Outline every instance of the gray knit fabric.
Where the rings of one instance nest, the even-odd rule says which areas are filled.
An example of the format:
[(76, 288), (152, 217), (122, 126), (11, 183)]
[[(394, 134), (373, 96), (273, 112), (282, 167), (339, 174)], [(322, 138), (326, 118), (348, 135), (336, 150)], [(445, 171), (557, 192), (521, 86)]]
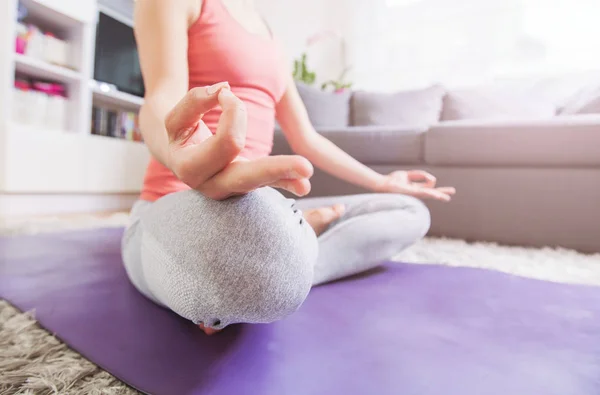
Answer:
[(185, 191), (165, 196), (148, 206), (139, 223), (140, 263), (126, 262), (127, 269), (141, 269), (143, 275), (135, 274), (139, 284), (145, 284), (145, 293), (183, 317), (210, 327), (219, 328), (236, 322), (263, 323), (270, 322), (291, 314), (302, 304), (312, 286), (313, 270), (317, 255), (317, 239), (312, 229), (303, 219), (299, 211), (294, 212), (292, 202), (273, 189), (263, 188), (252, 193), (223, 201), (212, 200), (195, 191)]
[(430, 226), (430, 215), (426, 206), (419, 200), (408, 196), (393, 194), (364, 194), (358, 195), (303, 199), (296, 202), (296, 207), (304, 210), (321, 207), (327, 207), (337, 203), (345, 204), (345, 214), (329, 226), (328, 230), (319, 237), (319, 254), (314, 271), (313, 286), (356, 274), (373, 268), (400, 252), (425, 236)]
[[(221, 201), (211, 200), (194, 191), (179, 192), (164, 197), (153, 203), (138, 201), (132, 211), (132, 221), (123, 238), (123, 258), (129, 278), (138, 290), (157, 303), (194, 322), (216, 329), (235, 323), (267, 323), (284, 318), (300, 308), (312, 285), (321, 284), (370, 269), (422, 237), (429, 229), (429, 212), (419, 200), (399, 195), (365, 195), (292, 201), (271, 188), (263, 188), (243, 196)], [(346, 204), (347, 212), (317, 239), (312, 229), (303, 218), (301, 209), (327, 206), (337, 202)]]

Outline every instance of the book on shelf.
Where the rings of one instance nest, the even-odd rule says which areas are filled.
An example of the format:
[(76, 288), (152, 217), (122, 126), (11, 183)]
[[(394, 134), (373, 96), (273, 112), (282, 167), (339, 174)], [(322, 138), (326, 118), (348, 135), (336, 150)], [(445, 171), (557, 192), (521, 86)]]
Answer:
[(138, 114), (130, 111), (120, 111), (112, 110), (97, 106), (93, 106), (92, 113), (91, 130), (92, 134), (117, 138), (133, 141), (143, 142), (139, 126)]

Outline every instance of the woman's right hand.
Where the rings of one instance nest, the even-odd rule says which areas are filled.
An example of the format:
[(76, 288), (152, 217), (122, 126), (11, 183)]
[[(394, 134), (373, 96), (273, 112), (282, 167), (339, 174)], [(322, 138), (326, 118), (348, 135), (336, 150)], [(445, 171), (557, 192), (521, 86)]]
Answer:
[[(245, 144), (247, 117), (244, 103), (232, 93), (227, 83), (221, 83), (208, 87), (191, 89), (179, 103), (170, 111), (165, 120), (169, 141), (166, 164), (178, 178), (192, 188), (213, 199), (220, 200), (236, 195), (247, 193), (258, 188), (268, 186), (286, 190), (302, 197), (310, 192), (309, 178), (313, 175), (313, 167), (305, 158), (298, 156), (270, 156), (254, 160), (245, 160), (238, 157)], [(217, 105), (221, 105), (222, 113), (214, 136), (202, 120), (202, 116)]]

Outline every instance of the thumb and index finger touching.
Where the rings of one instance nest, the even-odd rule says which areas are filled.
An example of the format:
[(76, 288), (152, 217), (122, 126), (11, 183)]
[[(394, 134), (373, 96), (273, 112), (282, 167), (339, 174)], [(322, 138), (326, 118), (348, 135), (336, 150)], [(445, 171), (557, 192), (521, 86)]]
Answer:
[[(244, 147), (247, 127), (247, 116), (244, 103), (232, 93), (228, 83), (224, 82), (203, 88), (195, 88), (189, 91), (168, 115), (165, 122), (169, 135), (175, 165), (173, 171), (183, 182), (196, 189), (213, 189), (216, 194), (227, 195), (231, 193), (244, 193), (262, 186), (269, 186), (286, 189), (298, 195), (304, 195), (310, 191), (310, 184), (308, 180), (312, 174), (312, 166), (306, 159), (296, 156), (265, 157), (254, 161), (236, 163), (230, 166)], [(222, 111), (215, 136), (211, 136), (196, 144), (188, 142), (200, 127), (203, 115), (217, 105), (221, 105)]]
[(210, 86), (190, 89), (186, 94), (167, 115), (165, 121), (165, 125), (171, 142), (185, 139), (185, 133), (194, 130), (206, 112), (207, 112), (219, 104), (219, 98), (221, 90), (230, 88), (228, 82), (223, 82)]
[[(193, 188), (200, 185), (219, 172), (233, 161), (243, 148), (245, 143), (247, 120), (245, 106), (243, 102), (232, 93), (227, 82), (222, 82), (208, 87), (192, 88), (169, 113), (165, 119), (165, 123), (171, 148), (169, 163), (172, 171), (184, 182)], [(216, 135), (208, 138), (198, 144), (188, 144), (191, 138), (197, 131), (204, 114), (218, 105), (222, 106), (222, 112), (217, 129)]]

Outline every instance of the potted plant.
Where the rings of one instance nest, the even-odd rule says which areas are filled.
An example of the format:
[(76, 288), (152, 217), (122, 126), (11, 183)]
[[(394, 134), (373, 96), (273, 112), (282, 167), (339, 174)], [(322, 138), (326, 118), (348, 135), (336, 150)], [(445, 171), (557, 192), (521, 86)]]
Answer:
[(352, 87), (352, 83), (346, 81), (345, 78), (350, 68), (345, 68), (341, 74), (337, 79), (324, 82), (321, 86), (321, 89), (324, 90), (328, 89), (329, 87), (333, 88), (333, 93), (342, 93), (349, 89)]
[[(309, 70), (307, 63), (307, 50), (318, 43), (333, 38), (339, 40), (341, 48), (340, 51), (343, 62), (345, 58), (345, 42), (342, 36), (338, 32), (331, 30), (324, 30), (318, 32), (307, 39), (306, 48), (308, 49), (302, 53), (300, 57), (294, 61), (293, 77), (297, 81), (309, 86), (314, 85), (316, 78), (316, 72)], [(352, 83), (346, 81), (346, 76), (350, 68), (346, 66), (338, 78), (324, 82), (321, 86), (321, 90), (326, 90), (331, 87), (335, 93), (341, 93), (352, 87)]]
[(294, 60), (294, 64), (293, 75), (294, 79), (303, 83), (310, 86), (315, 83), (316, 77), (316, 72), (310, 71), (307, 65), (307, 55), (304, 51), (299, 59)]

